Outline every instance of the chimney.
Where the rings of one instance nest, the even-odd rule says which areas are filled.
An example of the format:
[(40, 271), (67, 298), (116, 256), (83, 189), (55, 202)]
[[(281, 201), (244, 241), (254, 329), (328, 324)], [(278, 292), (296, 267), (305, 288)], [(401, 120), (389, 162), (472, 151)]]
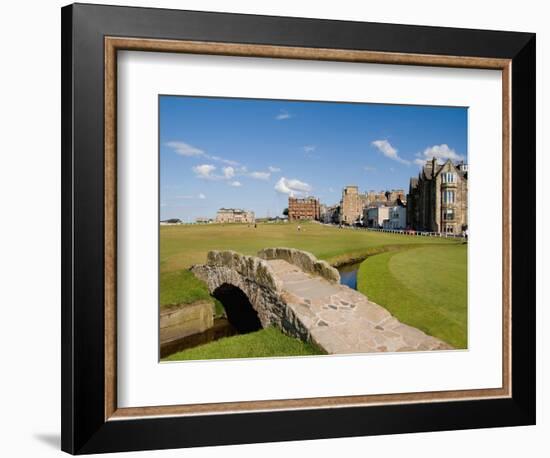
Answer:
[(431, 178), (432, 174), (433, 166), (433, 159), (431, 160), (427, 160), (425, 165), (424, 168), (424, 174), (427, 176), (425, 177)]

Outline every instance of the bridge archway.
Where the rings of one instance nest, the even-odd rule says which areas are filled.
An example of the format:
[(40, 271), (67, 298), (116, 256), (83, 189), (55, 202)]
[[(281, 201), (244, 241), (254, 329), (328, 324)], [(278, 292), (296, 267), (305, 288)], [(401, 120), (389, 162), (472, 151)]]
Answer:
[(227, 318), (231, 325), (241, 334), (253, 332), (263, 328), (257, 313), (246, 294), (238, 287), (228, 283), (223, 283), (213, 291), (212, 295), (221, 302), (226, 312)]

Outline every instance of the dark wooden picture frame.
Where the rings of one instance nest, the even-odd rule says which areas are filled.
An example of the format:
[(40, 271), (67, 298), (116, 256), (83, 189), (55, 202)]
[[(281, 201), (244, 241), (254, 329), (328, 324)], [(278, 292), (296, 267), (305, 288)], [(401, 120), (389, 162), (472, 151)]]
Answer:
[[(535, 194), (535, 34), (382, 24), (76, 4), (62, 8), (62, 408), (62, 449), (75, 454), (352, 436), (535, 424), (535, 225), (515, 223), (512, 217), (514, 204), (520, 205), (524, 220), (535, 220), (535, 202), (522, 196)], [(503, 387), (496, 389), (284, 400), (119, 409), (116, 400), (116, 58), (118, 50), (152, 51), (297, 59), (496, 69), (502, 71), (503, 91), (503, 269), (503, 362)]]

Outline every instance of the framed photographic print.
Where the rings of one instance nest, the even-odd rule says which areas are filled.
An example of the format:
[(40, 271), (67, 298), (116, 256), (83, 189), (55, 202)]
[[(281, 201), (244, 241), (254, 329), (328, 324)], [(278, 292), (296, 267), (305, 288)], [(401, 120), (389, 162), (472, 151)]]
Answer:
[(62, 339), (62, 449), (76, 454), (535, 424), (535, 224), (535, 200), (524, 198), (535, 193), (535, 35), (524, 33), (75, 4), (62, 9), (63, 268)]

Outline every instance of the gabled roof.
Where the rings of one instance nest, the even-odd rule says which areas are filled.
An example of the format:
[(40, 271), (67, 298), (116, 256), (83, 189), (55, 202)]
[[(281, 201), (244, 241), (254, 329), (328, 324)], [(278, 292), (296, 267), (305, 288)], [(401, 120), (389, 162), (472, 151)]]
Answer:
[(409, 185), (409, 192), (411, 192), (419, 186), (419, 182), (426, 180), (426, 181), (430, 181), (438, 176), (446, 166), (448, 164), (450, 164), (453, 170), (462, 178), (467, 180), (468, 174), (468, 170), (461, 170), (460, 167), (462, 165), (467, 165), (463, 161), (456, 164), (450, 159), (448, 159), (442, 164), (438, 164), (432, 157), (432, 160), (429, 160), (424, 164), (419, 172), (418, 177), (411, 177)]
[(441, 173), (441, 172), (447, 164), (450, 164), (455, 170), (456, 168), (456, 167), (451, 160), (452, 159), (447, 159), (444, 163), (440, 165), (439, 164), (436, 166), (436, 170), (437, 169), (433, 175), (435, 177)]

